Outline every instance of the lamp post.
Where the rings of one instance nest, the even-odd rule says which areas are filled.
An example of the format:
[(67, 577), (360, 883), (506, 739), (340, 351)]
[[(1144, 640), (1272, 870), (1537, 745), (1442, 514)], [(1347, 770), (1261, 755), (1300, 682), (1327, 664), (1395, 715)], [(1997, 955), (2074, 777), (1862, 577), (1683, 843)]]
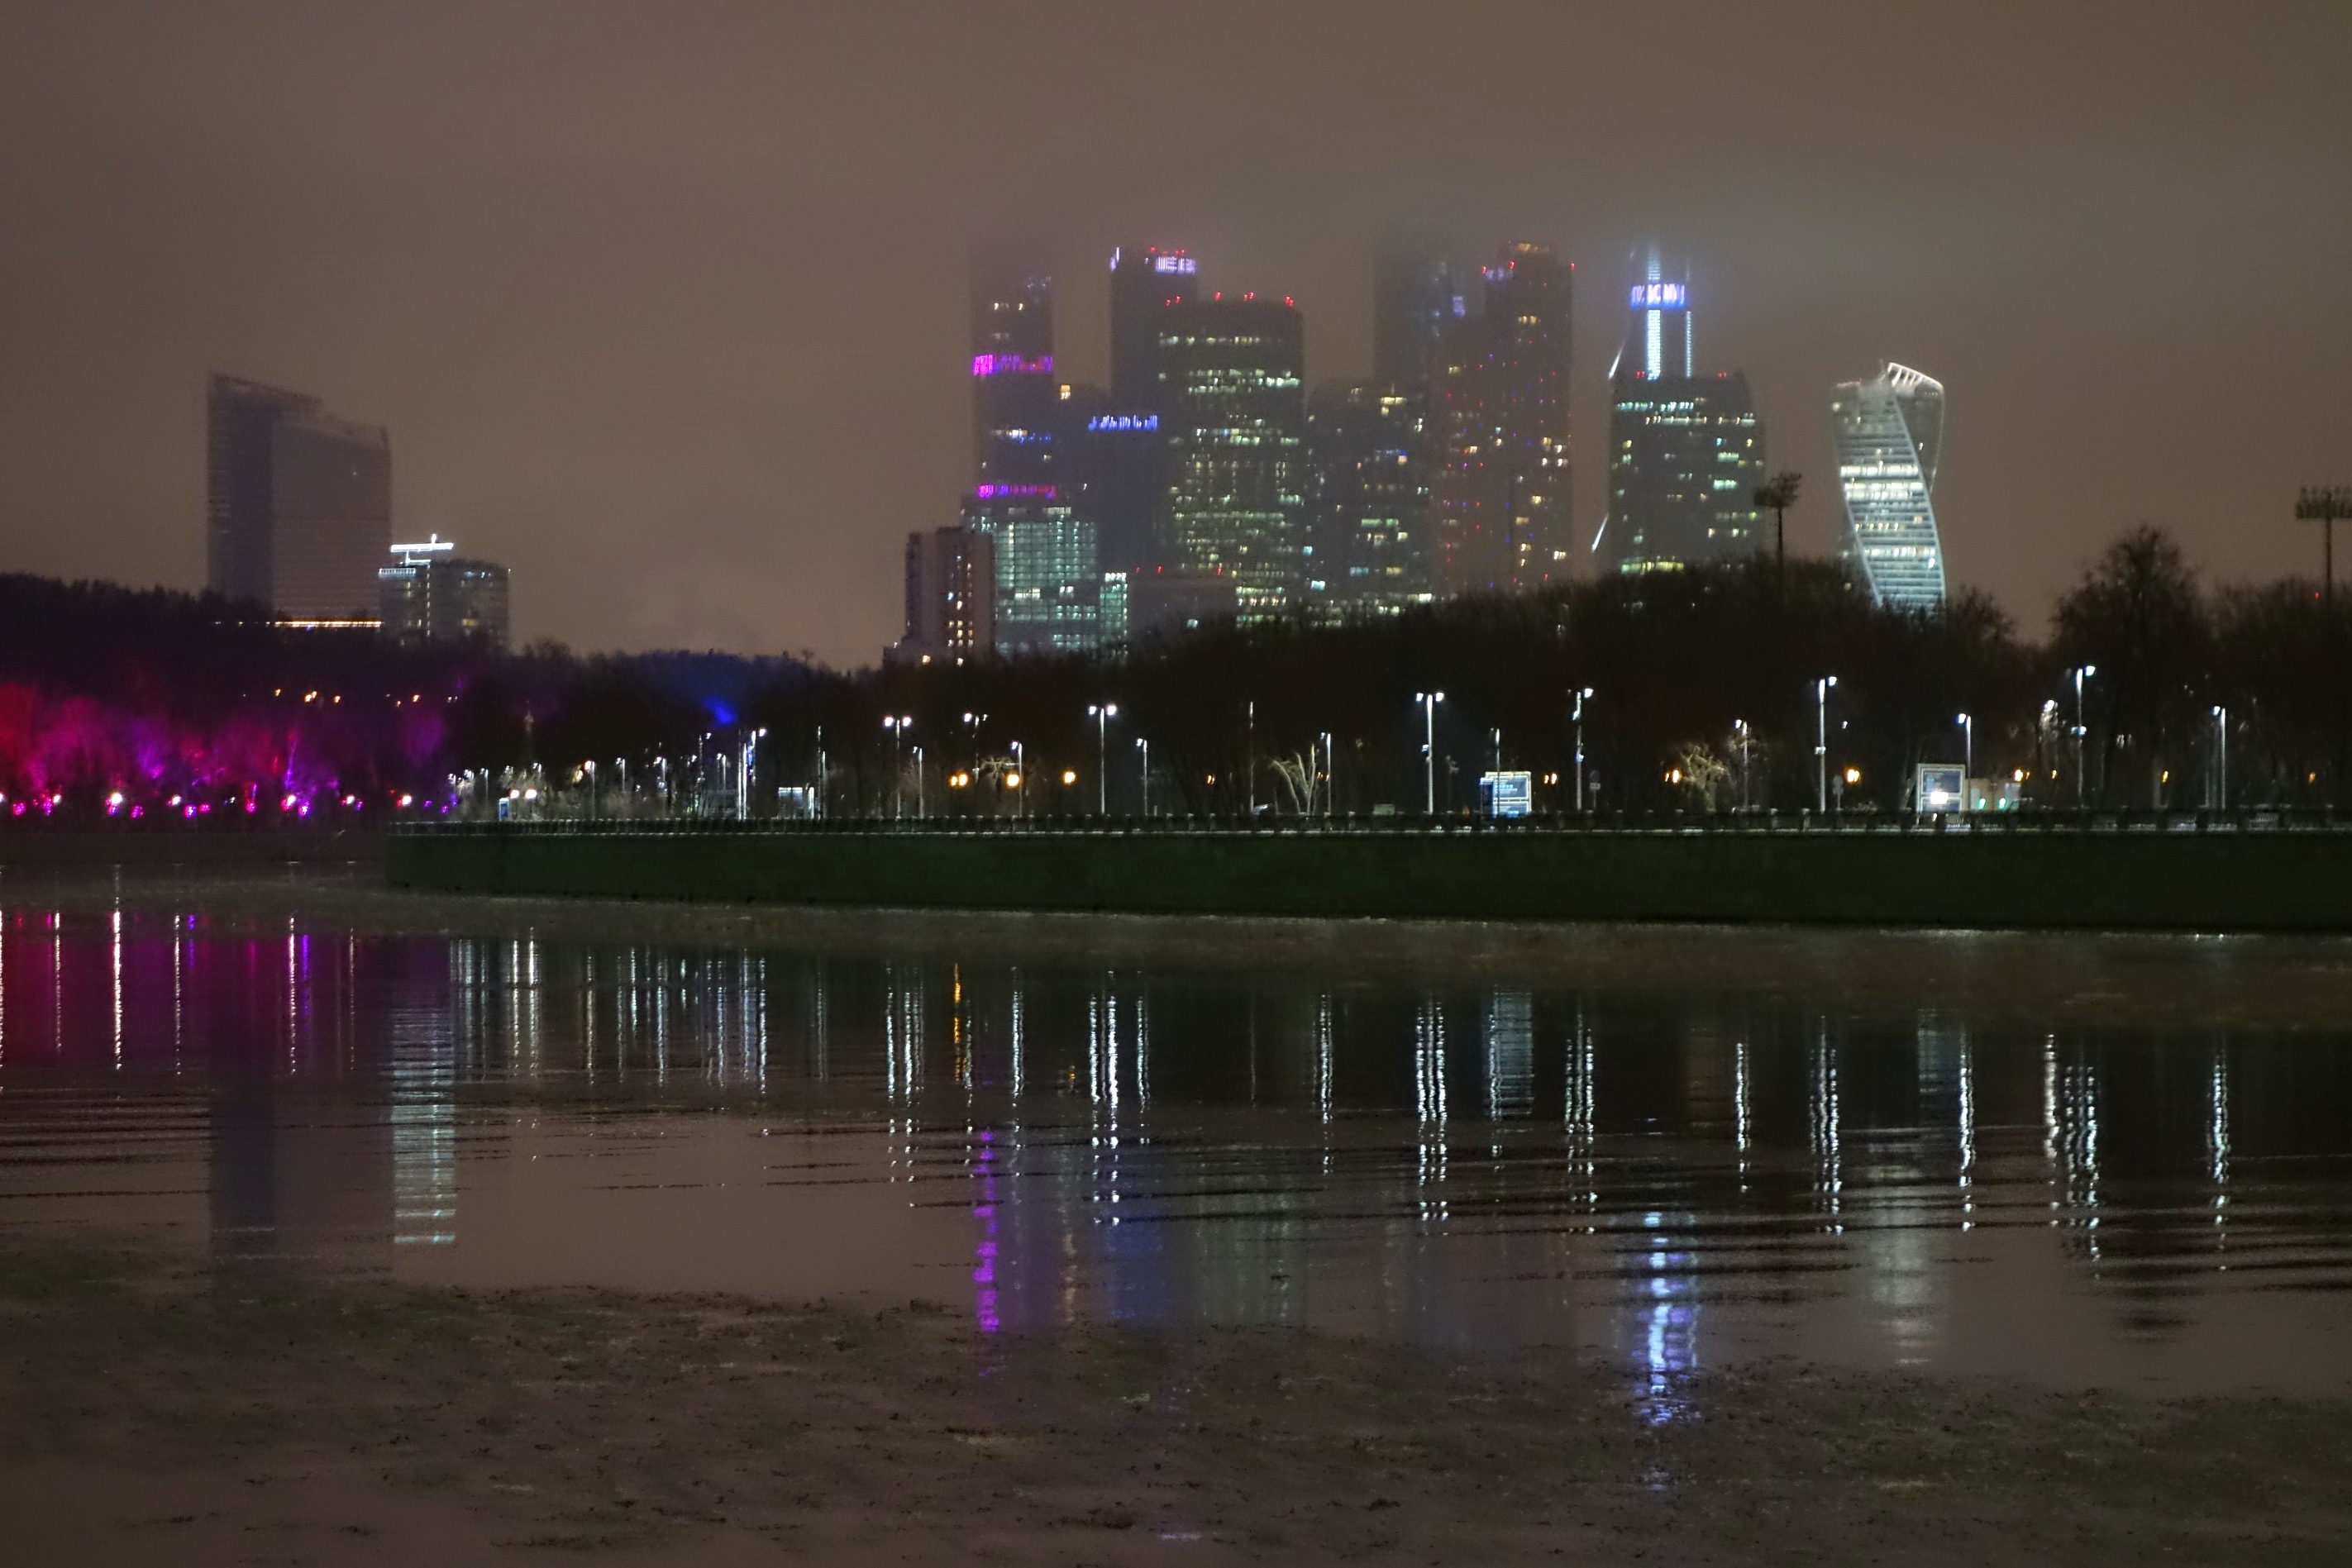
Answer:
[(1118, 710), (1116, 704), (1090, 705), (1087, 713), (1097, 719), (1098, 737), (1098, 757), (1097, 778), (1098, 793), (1097, 816), (1107, 815), (1107, 727), (1108, 718), (1116, 716)]
[(916, 770), (918, 791), (918, 821), (922, 820), (927, 815), (924, 789), (924, 757), (923, 748), (919, 744), (912, 748)]
[(1416, 693), (1415, 700), (1423, 706), (1425, 720), (1424, 762), (1425, 766), (1425, 815), (1434, 816), (1434, 782), (1433, 716), (1434, 706), (1444, 700), (1444, 693)]
[(596, 765), (593, 759), (583, 762), (582, 769), (588, 786), (587, 820), (593, 822), (596, 818), (597, 798), (596, 777)]
[(2294, 514), (2299, 520), (2315, 520), (2321, 523), (2323, 535), (2323, 603), (2332, 608), (2332, 533), (2334, 521), (2352, 518), (2352, 486), (2306, 486), (2299, 493)]
[(1319, 737), (1322, 745), (1324, 766), (1323, 773), (1324, 799), (1323, 815), (1328, 819), (1331, 815), (1336, 779), (1336, 762), (1333, 751), (1332, 737), (1329, 732), (1322, 732)]
[(894, 735), (893, 818), (903, 817), (903, 738), (905, 731), (913, 723), (911, 716), (884, 716), (883, 727)]
[(2215, 726), (2217, 769), (2215, 797), (2212, 805), (2226, 810), (2228, 802), (2227, 778), (2228, 756), (2227, 752), (2228, 712), (2226, 706), (2217, 705), (2210, 708)]
[(1741, 761), (1740, 782), (1740, 810), (1743, 814), (1748, 810), (1750, 802), (1749, 797), (1751, 727), (1745, 719), (1734, 719), (1734, 729), (1738, 737)]
[(2073, 674), (2077, 711), (2074, 730), (2074, 768), (2078, 810), (2086, 807), (2084, 758), (2086, 727), (2084, 720), (2084, 684), (2087, 678), (2095, 674), (2096, 665), (2085, 664), (2074, 668)]
[(766, 727), (753, 729), (746, 737), (741, 747), (737, 781), (737, 817), (739, 821), (747, 820), (751, 814), (751, 787), (756, 759), (756, 750), (759, 740), (768, 733)]
[(1817, 811), (1825, 815), (1828, 810), (1828, 780), (1826, 737), (1826, 706), (1828, 692), (1837, 685), (1838, 676), (1826, 675), (1817, 680), (1817, 741), (1815, 750), (1817, 764)]
[(1574, 780), (1575, 793), (1574, 809), (1580, 813), (1586, 809), (1584, 779), (1585, 758), (1583, 711), (1586, 701), (1594, 695), (1593, 688), (1582, 688), (1575, 693), (1571, 717), (1574, 727)]
[(1963, 791), (1967, 789), (1966, 780), (1973, 775), (1973, 716), (1963, 711), (1956, 716), (1956, 721), (1964, 730), (1964, 743)]
[(1017, 739), (1009, 744), (1014, 760), (1013, 785), (1016, 794), (1016, 815), (1025, 818), (1025, 793), (1027, 774), (1024, 744)]
[(1140, 757), (1139, 768), (1141, 789), (1142, 814), (1147, 820), (1151, 815), (1150, 797), (1150, 768), (1148, 738), (1139, 737), (1136, 742)]
[(824, 747), (823, 726), (815, 727), (816, 751), (819, 775), (818, 790), (814, 815), (821, 819), (829, 816), (829, 779), (828, 758)]

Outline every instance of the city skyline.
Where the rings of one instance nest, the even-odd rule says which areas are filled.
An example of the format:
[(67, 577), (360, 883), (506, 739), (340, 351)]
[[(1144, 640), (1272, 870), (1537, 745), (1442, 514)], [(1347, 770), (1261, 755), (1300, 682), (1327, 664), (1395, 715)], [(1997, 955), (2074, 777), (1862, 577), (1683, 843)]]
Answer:
[[(1790, 549), (1826, 556), (1841, 540), (1825, 392), (1888, 360), (1928, 366), (1962, 399), (1937, 496), (1953, 585), (1989, 590), (2030, 629), (2104, 537), (2141, 518), (2165, 524), (2224, 579), (2314, 571), (2316, 551), (2291, 515), (2296, 487), (2343, 476), (2352, 306), (2331, 279), (2343, 205), (2319, 202), (2344, 148), (2317, 65), (2352, 42), (2340, 11), (2286, 4), (2151, 30), (2096, 5), (2035, 20), (2031, 51), (2006, 14), (1943, 20), (1925, 68), (1915, 22), (1856, 5), (1807, 16), (1587, 17), (1552, 7), (1497, 11), (1517, 47), (1469, 92), (1473, 40), (1436, 14), (1382, 13), (1344, 37), (1299, 17), (1255, 18), (1246, 57), (1217, 52), (1218, 6), (1174, 30), (1050, 6), (1013, 30), (937, 13), (945, 47), (919, 58), (879, 49), (889, 16), (782, 24), (717, 7), (698, 29), (589, 16), (551, 54), (520, 11), (305, 21), (279, 35), (163, 8), (120, 30), (88, 11), (23, 10), (0, 22), (0, 175), (27, 236), (0, 269), (0, 325), (16, 346), (0, 384), (0, 568), (192, 588), (204, 581), (202, 379), (213, 368), (253, 373), (393, 432), (397, 533), (458, 535), (530, 584), (517, 641), (552, 634), (583, 647), (716, 646), (867, 663), (897, 627), (907, 533), (948, 524), (970, 462), (961, 280), (971, 254), (1029, 240), (1060, 288), (1057, 376), (1109, 384), (1108, 256), (1120, 243), (1187, 248), (1209, 286), (1298, 298), (1309, 386), (1371, 379), (1375, 254), (1394, 235), (1433, 232), (1465, 265), (1509, 235), (1543, 240), (1577, 266), (1574, 515), (1586, 539), (1606, 507), (1605, 373), (1624, 309), (1615, 260), (1652, 238), (1685, 258), (1707, 302), (1701, 361), (1748, 371), (1774, 464), (1815, 476), (1789, 521)], [(1049, 71), (1055, 111), (970, 126), (933, 110), (1017, 55)], [(1902, 79), (1901, 134), (1857, 152), (1850, 132), (1866, 83)], [(1217, 129), (1154, 145), (1077, 132), (1146, 117)]]

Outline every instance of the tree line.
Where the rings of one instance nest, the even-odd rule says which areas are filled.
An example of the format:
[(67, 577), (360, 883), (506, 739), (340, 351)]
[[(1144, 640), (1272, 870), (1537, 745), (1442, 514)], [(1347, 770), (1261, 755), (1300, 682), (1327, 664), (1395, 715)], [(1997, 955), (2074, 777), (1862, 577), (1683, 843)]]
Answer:
[(582, 655), (548, 643), (509, 654), (474, 648), (399, 649), (362, 633), (290, 632), (211, 597), (0, 577), (0, 795), (93, 810), (116, 795), (153, 809), (173, 797), (438, 809), (460, 779), (477, 801), (530, 786), (541, 810), (598, 810), (864, 815), (1141, 812), (1208, 816), (1476, 810), (1481, 774), (1528, 771), (1538, 810), (1904, 810), (1919, 764), (1950, 764), (2013, 786), (2026, 807), (2189, 808), (2331, 804), (2349, 763), (2346, 609), (2309, 580), (2210, 585), (2164, 530), (2142, 526), (2114, 540), (2059, 599), (2045, 638), (2030, 639), (1985, 595), (1964, 591), (1930, 614), (1877, 609), (1833, 561), (1791, 559), (1576, 583), (1539, 594), (1471, 598), (1337, 626), (1287, 620), (1144, 638), (1118, 654), (999, 659), (841, 672), (787, 659), (682, 653)]

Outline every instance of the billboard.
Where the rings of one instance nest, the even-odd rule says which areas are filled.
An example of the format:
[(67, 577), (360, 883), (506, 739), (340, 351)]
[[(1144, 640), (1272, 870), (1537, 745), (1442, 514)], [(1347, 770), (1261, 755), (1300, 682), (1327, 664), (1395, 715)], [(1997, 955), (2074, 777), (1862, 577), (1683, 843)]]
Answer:
[(1526, 771), (1486, 772), (1481, 776), (1479, 786), (1482, 813), (1489, 817), (1517, 818), (1528, 815), (1532, 809), (1532, 775)]
[(1914, 802), (1916, 810), (1923, 813), (1963, 811), (1968, 809), (1965, 771), (1961, 765), (1921, 764), (1916, 767)]

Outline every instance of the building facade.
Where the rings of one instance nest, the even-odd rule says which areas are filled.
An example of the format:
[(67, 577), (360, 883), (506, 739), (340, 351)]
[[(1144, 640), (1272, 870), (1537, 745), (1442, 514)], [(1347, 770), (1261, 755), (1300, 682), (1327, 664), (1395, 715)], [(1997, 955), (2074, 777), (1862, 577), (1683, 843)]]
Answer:
[(1393, 613), (1433, 598), (1427, 571), (1429, 488), (1423, 458), (1425, 433), (1418, 398), (1403, 389), (1360, 387), (1321, 387), (1308, 402), (1307, 428), (1309, 481), (1307, 559), (1305, 572), (1308, 606), (1340, 616)]
[(432, 643), (472, 643), (504, 650), (510, 644), (510, 585), (508, 569), (498, 563), (456, 557), (454, 544), (433, 536), (425, 542), (392, 545), (393, 564), (378, 570), (378, 606), (383, 635), (410, 645)]
[(1681, 570), (1748, 559), (1762, 543), (1760, 515), (1753, 497), (1764, 479), (1764, 434), (1748, 384), (1741, 371), (1696, 374), (1692, 300), (1687, 275), (1670, 273), (1654, 246), (1629, 293), (1626, 336), (1611, 374), (1610, 507), (1595, 550), (1610, 570), (1633, 573)]
[(1304, 339), (1301, 319), (1292, 301), (1218, 296), (1164, 308), (1160, 319), (1163, 428), (1170, 465), (1164, 514), (1166, 566), (1182, 576), (1230, 578), (1239, 617), (1245, 622), (1268, 618), (1291, 606), (1301, 593), (1305, 559)]
[(991, 535), (967, 527), (913, 531), (908, 537), (905, 555), (905, 631), (902, 639), (888, 651), (885, 660), (893, 663), (950, 662), (994, 652), (996, 645), (996, 582), (994, 541)]
[(1890, 361), (1871, 380), (1843, 383), (1833, 392), (1831, 408), (1841, 492), (1847, 522), (1845, 550), (1850, 565), (1878, 606), (1906, 610), (1932, 610), (1942, 606), (1948, 591), (1939, 530), (1930, 497), (1938, 469), (1946, 392), (1941, 383), (1912, 369)]
[(1110, 260), (1110, 407), (1122, 412), (1138, 413), (1157, 410), (1162, 388), (1160, 369), (1160, 317), (1164, 308), (1192, 302), (1197, 286), (1197, 263), (1183, 249), (1116, 248)]
[(301, 623), (371, 623), (377, 620), (377, 572), (391, 544), (391, 459), (387, 432), (331, 417), (316, 397), (215, 372), (207, 387), (207, 586), (229, 598), (264, 605), (281, 621)]
[(1054, 432), (1058, 387), (1055, 372), (1051, 278), (1032, 272), (997, 269), (976, 276), (971, 304), (971, 375), (975, 485), (982, 486), (1051, 487), (1058, 479)]
[(1546, 246), (1523, 242), (1507, 245), (1483, 272), (1482, 308), (1455, 318), (1445, 331), (1437, 369), (1431, 378), (1432, 487), (1435, 511), (1434, 583), (1441, 593), (1529, 591), (1566, 578), (1573, 525), (1570, 404), (1572, 268)]
[(1006, 655), (1093, 652), (1100, 643), (1100, 602), (1103, 577), (1095, 527), (1065, 504), (1049, 498), (973, 497), (966, 501), (964, 528), (987, 537), (992, 547), (994, 586), (994, 647)]

